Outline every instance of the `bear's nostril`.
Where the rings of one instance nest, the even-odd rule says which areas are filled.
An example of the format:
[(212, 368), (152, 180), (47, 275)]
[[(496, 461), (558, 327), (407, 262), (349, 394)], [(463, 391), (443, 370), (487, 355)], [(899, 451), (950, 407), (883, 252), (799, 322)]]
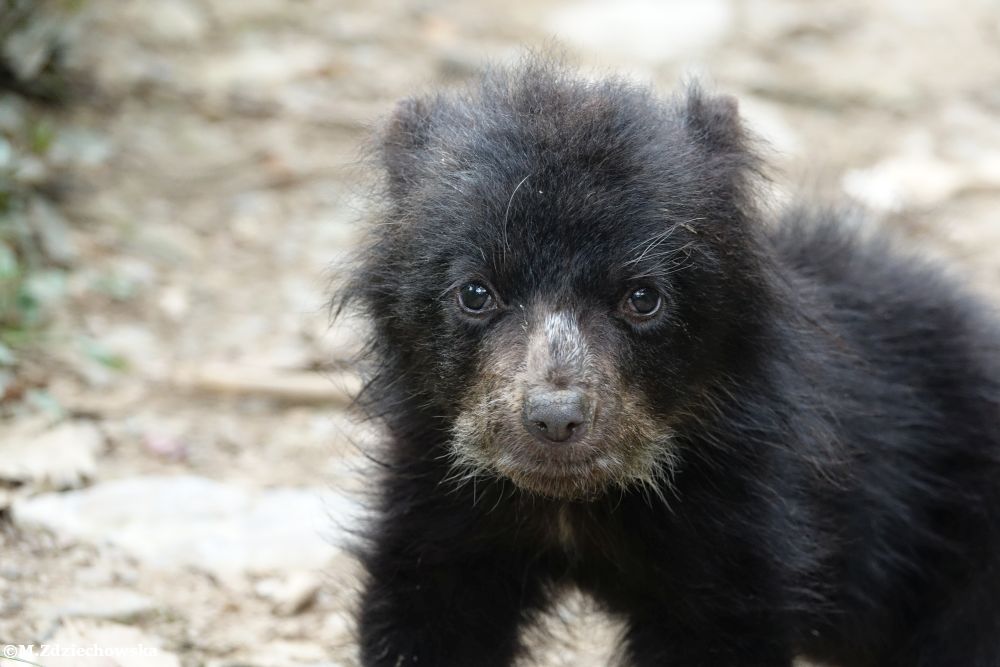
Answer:
[(582, 392), (571, 390), (558, 390), (554, 391), (535, 391), (526, 396), (524, 408), (524, 425), (537, 439), (548, 442), (564, 442), (580, 438), (586, 430), (587, 413), (588, 407), (586, 398)]

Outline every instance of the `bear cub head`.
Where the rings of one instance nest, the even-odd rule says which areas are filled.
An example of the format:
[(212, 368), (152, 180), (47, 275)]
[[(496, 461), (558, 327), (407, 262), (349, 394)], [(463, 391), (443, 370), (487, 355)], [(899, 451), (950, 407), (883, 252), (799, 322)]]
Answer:
[(643, 486), (662, 492), (686, 456), (685, 429), (712, 409), (712, 389), (754, 360), (757, 335), (769, 306), (754, 201), (759, 169), (732, 98), (710, 96), (694, 86), (666, 101), (625, 80), (588, 81), (568, 74), (559, 65), (535, 60), (514, 68), (490, 71), (470, 90), (402, 101), (383, 125), (373, 146), (383, 177), (381, 205), (348, 297), (359, 300), (374, 326), (373, 352), (381, 367), (369, 395), (394, 430), (403, 432), (432, 421), (441, 436), (439, 445), (457, 480), (485, 477), (508, 479), (525, 492), (566, 499), (590, 498), (613, 489)]

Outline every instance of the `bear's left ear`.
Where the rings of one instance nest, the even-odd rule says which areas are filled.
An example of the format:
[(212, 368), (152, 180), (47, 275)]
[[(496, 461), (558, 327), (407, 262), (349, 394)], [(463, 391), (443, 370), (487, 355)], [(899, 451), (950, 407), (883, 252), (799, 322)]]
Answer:
[(416, 177), (421, 158), (421, 152), (427, 142), (431, 125), (431, 104), (425, 100), (412, 98), (400, 101), (382, 127), (377, 137), (378, 146), (382, 165), (386, 172), (391, 196), (397, 200), (405, 196)]
[(685, 124), (692, 137), (712, 155), (737, 154), (747, 152), (746, 140), (747, 136), (739, 112), (737, 99), (729, 95), (713, 95), (705, 93), (697, 84), (693, 84), (688, 88), (684, 116)]

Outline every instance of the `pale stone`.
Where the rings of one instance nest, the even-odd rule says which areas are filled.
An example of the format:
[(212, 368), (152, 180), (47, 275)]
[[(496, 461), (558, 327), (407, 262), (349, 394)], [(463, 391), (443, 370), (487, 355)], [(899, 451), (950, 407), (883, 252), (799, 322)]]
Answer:
[(120, 588), (98, 588), (73, 593), (69, 599), (58, 602), (51, 606), (49, 614), (59, 618), (87, 618), (128, 623), (156, 611), (156, 604), (151, 598), (129, 590)]
[(338, 552), (335, 544), (346, 538), (335, 533), (338, 525), (351, 525), (360, 514), (360, 507), (347, 497), (322, 489), (283, 488), (252, 490), (195, 476), (141, 476), (104, 483), (82, 491), (41, 495), (14, 502), (12, 510), (15, 521), (24, 528), (39, 527), (54, 531), (58, 536), (98, 544), (111, 543), (146, 564), (160, 569), (195, 568), (228, 580), (245, 573), (286, 572), (292, 570), (314, 570), (324, 567)]
[(315, 574), (308, 572), (296, 572), (285, 577), (264, 579), (256, 584), (255, 589), (256, 594), (272, 603), (275, 613), (284, 616), (290, 616), (298, 613), (309, 607), (315, 600), (316, 596), (320, 589), (320, 581)]
[(606, 53), (610, 55), (650, 63), (680, 59), (695, 55), (720, 42), (728, 32), (733, 19), (732, 9), (726, 0), (675, 0), (671, 2), (662, 2), (655, 0), (628, 0), (613, 3), (592, 0), (563, 6), (551, 15), (547, 26), (557, 37), (573, 44), (588, 54)]
[(92, 621), (79, 620), (64, 623), (54, 636), (47, 638), (45, 642), (51, 652), (59, 654), (45, 657), (38, 655), (42, 648), (36, 645), (33, 652), (19, 656), (45, 667), (180, 667), (181, 663), (177, 656), (161, 648), (159, 639), (130, 626)]
[(63, 489), (79, 487), (95, 476), (97, 467), (96, 457), (103, 447), (103, 437), (99, 429), (89, 421), (65, 422), (51, 429), (43, 429), (35, 422), (16, 425), (0, 439), (0, 479), (8, 481), (26, 483), (42, 489)]

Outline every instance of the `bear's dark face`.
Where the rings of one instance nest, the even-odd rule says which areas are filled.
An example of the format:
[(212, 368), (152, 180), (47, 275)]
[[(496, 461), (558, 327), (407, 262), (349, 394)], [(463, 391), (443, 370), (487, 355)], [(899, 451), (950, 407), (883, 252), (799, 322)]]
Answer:
[(551, 82), (558, 74), (544, 69), (516, 84), (486, 81), (476, 97), (403, 103), (382, 135), (381, 156), (388, 176), (389, 204), (355, 284), (376, 327), (376, 351), (386, 363), (386, 386), (395, 381), (405, 394), (422, 396), (423, 409), (446, 420), (451, 436), (448, 450), (458, 477), (499, 474), (531, 492), (562, 498), (590, 497), (614, 486), (644, 485), (662, 490), (681, 456), (676, 436), (690, 406), (741, 351), (739, 329), (753, 320), (755, 267), (746, 221), (746, 173), (753, 163), (744, 148), (734, 105), (723, 99), (706, 99), (693, 90), (684, 101), (664, 106), (621, 81), (597, 85), (576, 81)]

